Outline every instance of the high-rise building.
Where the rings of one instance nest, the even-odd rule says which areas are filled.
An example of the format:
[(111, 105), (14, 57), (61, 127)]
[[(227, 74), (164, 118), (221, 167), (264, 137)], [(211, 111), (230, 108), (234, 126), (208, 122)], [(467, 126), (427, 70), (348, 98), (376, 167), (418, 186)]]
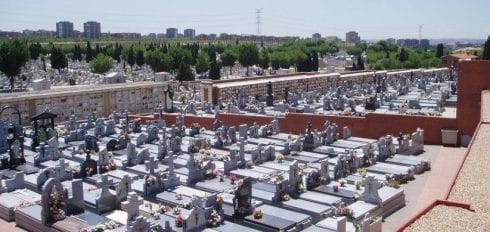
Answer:
[(386, 41), (387, 43), (396, 44), (396, 39), (392, 38), (390, 38), (386, 39)]
[(429, 47), (430, 45), (430, 41), (427, 39), (421, 39), (420, 42), (420, 47), (421, 49), (425, 49)]
[(71, 22), (65, 21), (61, 21), (56, 23), (56, 35), (57, 37), (62, 38), (73, 37), (74, 32), (73, 27), (73, 23)]
[(357, 32), (355, 31), (350, 31), (346, 33), (346, 42), (348, 43), (352, 43), (356, 44), (360, 43), (360, 38)]
[(312, 36), (313, 39), (321, 39), (321, 34), (319, 33), (313, 33)]
[(166, 37), (169, 38), (178, 38), (178, 29), (176, 28), (167, 28), (166, 31)]
[(93, 21), (89, 21), (84, 23), (84, 36), (88, 38), (99, 38), (101, 34), (101, 27), (100, 23)]
[(184, 37), (190, 38), (194, 38), (195, 36), (195, 30), (193, 29), (185, 29), (184, 32)]

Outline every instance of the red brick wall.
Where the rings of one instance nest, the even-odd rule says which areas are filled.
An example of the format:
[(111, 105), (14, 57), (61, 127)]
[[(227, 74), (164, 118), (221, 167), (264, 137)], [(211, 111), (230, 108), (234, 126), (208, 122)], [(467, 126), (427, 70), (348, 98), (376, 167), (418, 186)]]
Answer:
[[(417, 128), (421, 128), (425, 130), (425, 142), (428, 144), (441, 144), (441, 129), (453, 129), (457, 128), (457, 120), (453, 118), (432, 117), (403, 115), (373, 114), (369, 114), (365, 117), (330, 116), (307, 114), (290, 113), (285, 117), (279, 117), (281, 131), (285, 133), (291, 133), (295, 134), (304, 133), (307, 123), (311, 122), (314, 129), (323, 130), (323, 125), (326, 120), (339, 124), (339, 132), (341, 136), (343, 127), (348, 126), (351, 130), (353, 136), (370, 138), (375, 139), (388, 134), (396, 135), (400, 132), (405, 133), (413, 133)], [(255, 122), (259, 125), (269, 124), (273, 120), (271, 116), (232, 114), (226, 114), (224, 113), (219, 115), (220, 120), (227, 126), (238, 126), (242, 124), (246, 124), (250, 126)], [(190, 127), (191, 123), (196, 122), (210, 130), (215, 119), (212, 117), (204, 117), (192, 115), (185, 115), (185, 126)], [(175, 123), (176, 114), (164, 114), (164, 118), (168, 127)], [(147, 116), (140, 116), (143, 123), (147, 120), (153, 120), (153, 115)], [(155, 118), (160, 117), (156, 113)]]
[(490, 61), (464, 61), (459, 64), (458, 73), (459, 78), (458, 89), (457, 115), (458, 121), (458, 126), (460, 135), (472, 135), (481, 117), (481, 91), (490, 88)]

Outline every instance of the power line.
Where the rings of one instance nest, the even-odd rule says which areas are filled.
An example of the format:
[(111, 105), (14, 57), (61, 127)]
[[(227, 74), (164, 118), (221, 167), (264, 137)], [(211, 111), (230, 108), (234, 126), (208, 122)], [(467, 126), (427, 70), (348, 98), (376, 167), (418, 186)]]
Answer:
[(418, 27), (418, 35), (420, 41), (422, 38), (422, 36), (423, 24), (419, 24)]
[(262, 9), (257, 9), (256, 14), (258, 15), (256, 16), (257, 22), (256, 20), (257, 26), (257, 35), (261, 35), (261, 13)]

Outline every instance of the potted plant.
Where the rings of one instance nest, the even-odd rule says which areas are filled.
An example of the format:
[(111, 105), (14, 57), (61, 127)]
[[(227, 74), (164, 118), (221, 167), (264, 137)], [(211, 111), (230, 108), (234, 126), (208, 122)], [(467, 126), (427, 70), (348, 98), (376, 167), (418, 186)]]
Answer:
[(276, 155), (276, 160), (278, 163), (282, 163), (284, 160), (284, 155), (283, 155), (279, 153), (277, 154)]
[(235, 185), (235, 180), (236, 182), (238, 178), (237, 177), (235, 174), (230, 174), (228, 178), (229, 178), (232, 185)]
[(182, 216), (180, 215), (178, 215), (175, 219), (175, 225), (178, 227), (182, 227), (184, 222), (184, 220)]
[(356, 190), (360, 190), (362, 183), (362, 182), (358, 180), (355, 182)]
[(261, 210), (259, 209), (255, 209), (253, 215), (255, 220), (256, 219), (261, 219), (263, 215)]
[(345, 187), (346, 181), (343, 179), (342, 178), (339, 182), (341, 187)]

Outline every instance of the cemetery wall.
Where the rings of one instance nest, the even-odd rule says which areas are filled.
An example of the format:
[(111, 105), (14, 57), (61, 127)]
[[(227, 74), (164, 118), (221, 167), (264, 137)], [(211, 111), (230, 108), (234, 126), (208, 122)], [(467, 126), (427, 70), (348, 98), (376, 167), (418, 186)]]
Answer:
[(482, 90), (490, 89), (490, 61), (464, 61), (459, 64), (458, 73), (459, 78), (458, 89), (457, 113), (459, 134), (471, 136), (473, 133), (481, 117), (482, 103)]
[[(405, 134), (410, 134), (418, 128), (424, 129), (424, 142), (428, 144), (441, 144), (441, 129), (456, 129), (458, 125), (456, 118), (449, 118), (429, 116), (380, 114), (373, 113), (368, 114), (364, 117), (340, 116), (291, 113), (284, 117), (279, 117), (280, 130), (284, 133), (304, 134), (307, 123), (311, 122), (314, 129), (323, 130), (323, 126), (326, 120), (336, 123), (342, 128), (347, 125), (351, 130), (353, 136), (377, 139), (382, 136), (390, 134), (397, 135), (401, 132)], [(246, 124), (250, 126), (255, 122), (259, 125), (271, 124), (272, 116), (258, 115), (230, 114), (219, 114), (219, 118), (226, 126), (238, 126), (242, 124)], [(186, 127), (190, 127), (191, 123), (196, 122), (208, 129), (211, 128), (214, 121), (214, 117), (204, 117), (193, 115), (185, 115), (184, 123)], [(165, 114), (164, 118), (168, 127), (175, 123), (176, 114)], [(145, 116), (132, 116), (129, 118), (141, 118), (143, 122), (159, 117), (157, 116), (147, 115)], [(340, 128), (339, 132), (342, 137), (342, 131)]]
[(261, 77), (245, 78), (230, 80), (213, 81), (212, 96), (212, 103), (217, 104), (220, 99), (228, 99), (232, 96), (237, 96), (241, 87), (245, 88), (243, 94), (246, 97), (267, 96), (267, 82), (271, 81), (274, 96), (276, 100), (280, 99), (284, 99), (284, 88), (289, 87), (289, 93), (300, 92), (305, 92), (317, 90), (323, 90), (328, 88), (340, 86), (343, 82), (350, 84), (361, 84), (373, 81), (375, 76), (389, 78), (397, 78), (401, 76), (413, 75), (415, 78), (424, 75), (432, 75), (444, 73), (449, 73), (450, 69), (446, 68), (440, 68), (436, 69), (425, 69), (401, 70), (386, 72), (388, 71), (346, 73), (344, 74), (335, 73), (323, 74), (315, 73), (300, 73), (289, 75), (282, 75)]
[[(164, 101), (164, 91), (169, 83), (151, 82), (140, 82), (136, 83), (117, 84), (109, 85), (83, 86), (68, 87), (57, 89), (53, 89), (49, 91), (29, 92), (14, 96), (9, 96), (0, 99), (0, 107), (7, 105), (12, 105), (18, 108), (21, 112), (23, 125), (28, 125), (31, 116), (43, 111), (44, 109), (49, 108), (52, 113), (59, 114), (55, 121), (60, 122), (68, 121), (71, 114), (75, 114), (80, 119), (85, 119), (88, 114), (92, 114), (96, 117), (107, 117), (113, 111), (121, 112), (125, 110), (134, 113), (140, 113), (151, 112)], [(16, 116), (14, 115), (1, 115), (4, 116)]]

